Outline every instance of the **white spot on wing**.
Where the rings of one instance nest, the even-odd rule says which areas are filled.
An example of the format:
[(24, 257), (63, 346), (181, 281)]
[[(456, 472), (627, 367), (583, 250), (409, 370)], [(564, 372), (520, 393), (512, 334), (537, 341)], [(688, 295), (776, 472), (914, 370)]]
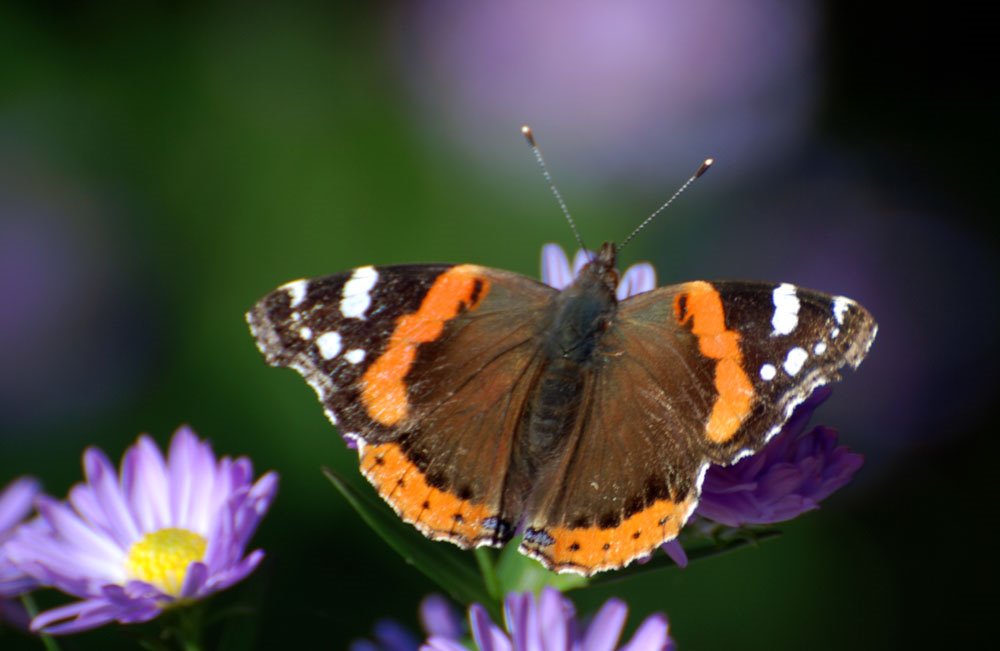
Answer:
[(796, 375), (801, 369), (808, 357), (808, 353), (801, 347), (795, 347), (789, 351), (783, 364), (784, 371), (792, 376)]
[(338, 332), (332, 331), (320, 335), (316, 340), (317, 347), (322, 357), (328, 360), (334, 358), (340, 353), (342, 346), (341, 336)]
[(309, 340), (313, 337), (313, 332), (311, 328), (307, 326), (303, 326), (299, 331), (300, 337), (305, 340)]
[(768, 381), (773, 380), (777, 373), (777, 370), (775, 366), (769, 363), (764, 363), (760, 368), (759, 372), (760, 376), (763, 380)]
[(842, 296), (836, 296), (833, 301), (833, 310), (835, 319), (838, 324), (842, 325), (844, 321), (844, 316), (848, 308), (852, 301)]
[(834, 328), (831, 332), (831, 338), (835, 339), (839, 336), (840, 330), (839, 328)]
[(365, 356), (365, 351), (361, 349), (353, 349), (345, 353), (344, 357), (349, 363), (353, 364), (357, 364), (364, 360)]
[(795, 286), (788, 283), (783, 283), (774, 289), (772, 295), (773, 303), (775, 307), (771, 322), (773, 327), (772, 335), (787, 335), (794, 331), (798, 323), (798, 315), (800, 308), (800, 302), (797, 296)]
[(378, 273), (371, 265), (355, 269), (351, 277), (344, 285), (340, 305), (340, 311), (346, 317), (364, 319), (365, 314), (371, 303), (370, 291), (375, 285), (378, 279)]
[(287, 292), (290, 300), (290, 307), (294, 308), (301, 304), (305, 297), (308, 285), (308, 281), (301, 278), (300, 280), (292, 281), (283, 285), (279, 288)]
[(815, 343), (814, 350), (814, 354), (818, 355), (822, 355), (826, 352), (827, 348), (827, 344), (822, 341)]

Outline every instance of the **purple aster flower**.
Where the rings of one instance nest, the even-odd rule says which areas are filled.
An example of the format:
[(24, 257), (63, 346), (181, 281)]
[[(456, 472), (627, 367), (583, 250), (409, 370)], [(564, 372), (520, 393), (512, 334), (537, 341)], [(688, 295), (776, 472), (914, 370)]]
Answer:
[[(432, 594), (424, 598), (420, 605), (419, 612), (422, 628), (426, 636), (458, 640), (466, 636), (465, 627), (460, 613), (444, 596)], [(385, 619), (376, 623), (373, 633), (374, 640), (364, 639), (355, 641), (349, 646), (350, 651), (418, 651), (421, 644), (420, 639), (409, 630), (392, 620)]]
[(805, 433), (806, 425), (813, 412), (833, 391), (824, 387), (814, 392), (812, 396), (800, 405), (782, 429), (763, 449), (731, 466), (714, 466), (707, 472), (696, 514), (704, 518), (733, 527), (758, 524), (771, 524), (790, 520), (819, 506), (819, 502), (848, 483), (863, 463), (863, 456), (838, 445), (838, 436), (835, 430), (820, 425)]
[(44, 527), (22, 527), (6, 546), (8, 557), (22, 572), (81, 600), (39, 614), (32, 622), (32, 630), (55, 634), (75, 633), (114, 621), (127, 624), (151, 620), (167, 608), (199, 600), (241, 581), (257, 567), (264, 555), (260, 549), (245, 555), (244, 550), (277, 491), (277, 475), (271, 471), (253, 483), (253, 470), (249, 458), (216, 458), (209, 445), (184, 426), (174, 434), (166, 461), (152, 439), (143, 435), (125, 452), (119, 475), (106, 455), (94, 447), (85, 451), (82, 461), (87, 482), (74, 485), (66, 502), (40, 496), (36, 501)]
[[(575, 254), (572, 266), (562, 248), (556, 244), (545, 244), (542, 250), (541, 264), (542, 272), (542, 282), (560, 290), (569, 286), (585, 265), (598, 254), (581, 249)], [(653, 290), (656, 286), (655, 270), (651, 264), (643, 262), (630, 266), (620, 279), (616, 292), (618, 300), (623, 300), (627, 297)]]
[[(832, 392), (828, 387), (822, 387), (799, 406), (779, 433), (763, 449), (729, 467), (713, 465), (707, 471), (695, 515), (731, 527), (759, 524), (770, 524), (790, 520), (807, 511), (817, 508), (820, 502), (850, 481), (863, 462), (863, 456), (838, 445), (837, 431), (824, 427), (817, 427), (805, 434), (805, 428), (813, 412)], [(568, 286), (593, 254), (579, 250), (572, 265), (559, 245), (547, 244), (542, 251), (542, 281), (558, 289)], [(631, 266), (622, 277), (617, 290), (619, 300), (653, 289), (655, 285), (655, 270), (647, 262)], [(687, 556), (677, 539), (660, 546), (679, 566), (687, 566)]]
[[(620, 600), (610, 599), (585, 626), (577, 621), (573, 604), (554, 588), (546, 587), (537, 598), (530, 593), (513, 593), (505, 599), (505, 622), (502, 628), (494, 623), (480, 604), (473, 604), (468, 611), (475, 649), (483, 651), (569, 651), (581, 649), (592, 651), (612, 651), (616, 649), (631, 651), (665, 651), (674, 649), (666, 617), (660, 614), (653, 614), (641, 624), (629, 642), (623, 646), (617, 646), (627, 617), (627, 606)], [(455, 638), (446, 636), (431, 636), (420, 651), (466, 651), (466, 647)]]
[(22, 605), (17, 601), (11, 598), (27, 592), (36, 587), (34, 579), (26, 575), (9, 561), (5, 552), (5, 544), (19, 527), (26, 526), (23, 522), (33, 510), (33, 501), (41, 489), (36, 479), (23, 477), (13, 481), (0, 492), (0, 625), (7, 624), (19, 629), (27, 629), (28, 617)]
[(34, 499), (40, 493), (40, 485), (34, 478), (23, 477), (13, 481), (0, 492), (0, 599), (16, 596), (28, 591), (36, 585), (35, 580), (25, 574), (8, 560), (5, 551), (5, 544), (14, 535), (15, 531), (24, 521), (32, 511)]

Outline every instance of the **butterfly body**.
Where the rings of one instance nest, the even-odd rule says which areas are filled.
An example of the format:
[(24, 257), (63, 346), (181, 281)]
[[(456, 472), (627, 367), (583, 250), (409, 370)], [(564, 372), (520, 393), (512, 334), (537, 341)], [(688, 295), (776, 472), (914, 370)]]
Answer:
[(324, 278), (290, 282), (264, 297), (247, 315), (252, 331), (269, 364), (297, 369), (317, 392), (329, 417), (358, 445), (361, 471), (393, 508), (430, 538), (448, 540), (464, 547), (504, 544), (521, 529), (521, 550), (554, 570), (587, 574), (623, 566), (676, 536), (695, 508), (704, 473), (710, 463), (728, 464), (762, 447), (815, 387), (837, 379), (840, 366), (860, 364), (875, 335), (875, 322), (856, 302), (784, 284), (698, 281), (660, 288), (618, 301), (614, 245), (606, 244), (562, 292), (511, 272), (470, 265), (416, 265), (362, 268)]

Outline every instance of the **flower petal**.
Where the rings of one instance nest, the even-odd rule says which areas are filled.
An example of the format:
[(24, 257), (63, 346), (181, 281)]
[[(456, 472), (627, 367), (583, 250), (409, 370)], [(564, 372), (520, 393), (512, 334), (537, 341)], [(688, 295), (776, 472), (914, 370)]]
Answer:
[(678, 540), (674, 539), (661, 545), (661, 549), (673, 560), (676, 565), (682, 568), (686, 567), (688, 563), (688, 556)]
[(620, 651), (664, 651), (671, 643), (669, 636), (669, 625), (665, 616), (658, 614), (653, 614), (642, 623), (628, 643)]
[(431, 636), (438, 636), (455, 639), (462, 637), (461, 616), (446, 598), (437, 594), (431, 594), (424, 598), (419, 609), (421, 623), (425, 631)]
[(542, 591), (538, 601), (538, 625), (543, 651), (569, 651), (572, 639), (571, 625), (572, 625), (573, 610), (570, 604), (559, 591), (547, 585)]
[(126, 452), (122, 470), (122, 478), (123, 490), (142, 532), (151, 532), (167, 526), (170, 521), (169, 486), (165, 461), (158, 447), (148, 436), (142, 435), (132, 447)]
[(123, 549), (127, 549), (136, 540), (140, 537), (135, 521), (128, 508), (117, 479), (117, 475), (110, 461), (103, 452), (95, 448), (88, 448), (85, 452), (83, 461), (85, 476), (93, 494), (94, 499), (103, 516), (97, 524), (104, 528), (107, 535), (115, 540)]
[(583, 267), (590, 263), (590, 261), (597, 256), (594, 252), (583, 249), (578, 249), (574, 257), (572, 268), (574, 279), (582, 271)]
[(547, 244), (542, 247), (541, 264), (541, 274), (542, 282), (558, 290), (564, 289), (572, 283), (574, 276), (565, 253), (558, 244)]
[(653, 290), (656, 286), (656, 275), (654, 267), (650, 264), (645, 262), (635, 264), (628, 268), (622, 277), (617, 288), (616, 293), (618, 300), (623, 300), (631, 296)]
[[(478, 604), (473, 604), (469, 610), (470, 627), (477, 647), (480, 651), (512, 651), (511, 641), (491, 620), (483, 607)], [(518, 651), (526, 651), (529, 647), (519, 646), (515, 640), (514, 648)]]
[[(438, 636), (431, 636), (424, 644), (420, 646), (420, 651), (469, 651), (466, 647), (449, 638)], [(479, 647), (481, 650), (486, 651), (486, 647)], [(372, 647), (373, 651), (379, 651), (374, 647)], [(356, 651), (353, 647), (351, 651)]]
[(617, 642), (621, 635), (626, 620), (628, 608), (623, 601), (616, 599), (609, 599), (594, 617), (587, 630), (582, 647), (582, 651), (614, 651)]
[(31, 477), (21, 477), (13, 481), (0, 492), (0, 541), (4, 540), (9, 531), (26, 518), (31, 511), (33, 501), (41, 489), (39, 481)]

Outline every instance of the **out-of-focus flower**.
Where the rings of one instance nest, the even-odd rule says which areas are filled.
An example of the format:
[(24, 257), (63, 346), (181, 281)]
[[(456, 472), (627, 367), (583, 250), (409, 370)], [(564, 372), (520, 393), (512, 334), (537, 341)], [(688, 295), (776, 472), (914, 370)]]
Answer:
[[(466, 636), (466, 629), (460, 612), (445, 598), (439, 595), (433, 594), (426, 597), (421, 603), (419, 611), (421, 624), (424, 632), (428, 637), (441, 638), (457, 641)], [(349, 647), (350, 651), (417, 651), (421, 644), (420, 639), (409, 630), (393, 620), (385, 619), (376, 623), (373, 633), (373, 639), (355, 640)]]
[[(639, 627), (629, 642), (619, 648), (618, 643), (623, 630), (627, 614), (627, 604), (617, 599), (609, 599), (585, 626), (576, 619), (573, 604), (554, 588), (545, 587), (538, 598), (529, 593), (510, 594), (505, 601), (505, 621), (503, 627), (494, 623), (481, 605), (473, 604), (468, 611), (475, 650), (488, 651), (572, 651), (580, 649), (591, 651), (612, 651), (616, 649), (631, 651), (665, 651), (674, 648), (666, 617), (659, 614), (650, 615)], [(421, 651), (466, 651), (466, 647), (453, 637), (433, 636), (421, 647)]]
[[(541, 260), (542, 282), (560, 290), (570, 285), (585, 265), (597, 254), (581, 249), (576, 252), (572, 266), (562, 248), (555, 244), (547, 244), (543, 246)], [(623, 300), (627, 297), (653, 290), (656, 286), (655, 270), (651, 264), (643, 262), (630, 266), (620, 278), (616, 291), (618, 300)]]
[(13, 481), (0, 492), (0, 599), (16, 596), (30, 590), (36, 585), (34, 579), (24, 573), (8, 560), (5, 551), (5, 544), (13, 535), (18, 526), (22, 524), (32, 511), (34, 501), (40, 490), (40, 485), (34, 478), (23, 477)]
[(152, 439), (144, 435), (125, 453), (119, 477), (105, 453), (91, 447), (82, 456), (86, 482), (73, 486), (66, 503), (42, 496), (36, 500), (41, 519), (49, 528), (22, 527), (6, 546), (8, 557), (18, 568), (44, 585), (54, 587), (81, 600), (37, 615), (31, 629), (52, 634), (74, 633), (116, 621), (127, 624), (151, 620), (169, 607), (199, 600), (241, 581), (257, 567), (264, 555), (260, 549), (245, 555), (245, 548), (277, 491), (277, 475), (271, 471), (254, 482), (252, 464), (246, 457), (216, 459), (211, 447), (187, 428), (180, 428), (173, 437), (166, 461)]
[[(814, 411), (832, 393), (828, 387), (822, 387), (798, 407), (779, 433), (761, 450), (731, 466), (711, 466), (706, 474), (695, 515), (731, 527), (760, 524), (772, 524), (789, 520), (818, 507), (820, 502), (850, 481), (863, 462), (863, 456), (838, 445), (836, 430), (820, 426), (806, 433), (805, 428)], [(571, 266), (566, 255), (558, 245), (550, 244), (542, 248), (542, 281), (558, 289), (567, 287), (593, 255), (582, 250), (578, 251)], [(619, 300), (653, 289), (655, 285), (655, 270), (647, 262), (631, 266), (622, 277), (617, 290)], [(674, 539), (661, 547), (680, 567), (687, 565), (687, 557), (679, 542)]]
[[(0, 413), (4, 414), (4, 427), (0, 428), (0, 444), (31, 431), (44, 432), (46, 422), (70, 422), (91, 411), (121, 403), (140, 388), (152, 354), (149, 304), (156, 301), (143, 277), (147, 266), (128, 267), (136, 246), (123, 246), (121, 227), (114, 227), (109, 217), (114, 211), (90, 190), (82, 192), (57, 175), (34, 174), (35, 165), (15, 156), (19, 165), (7, 164), (8, 152), (0, 152), (0, 294), (5, 298), (0, 325)], [(22, 152), (29, 162), (33, 154)]]
[(671, 178), (688, 172), (688, 166), (710, 154), (726, 161), (729, 172), (754, 172), (794, 150), (809, 130), (816, 98), (821, 4), (814, 1), (782, 3), (753, 0), (735, 3), (719, 0), (625, 0), (620, 2), (497, 0), (470, 3), (456, 0), (431, 0), (406, 4), (394, 21), (398, 26), (401, 75), (424, 110), (427, 132), (451, 141), (473, 156), (496, 168), (496, 155), (524, 120), (538, 128), (550, 149), (571, 167), (559, 165), (567, 177)]
[(819, 502), (848, 483), (863, 463), (863, 456), (839, 445), (836, 430), (821, 426), (806, 432), (806, 426), (813, 412), (832, 392), (824, 386), (798, 407), (780, 432), (760, 451), (728, 467), (714, 466), (707, 472), (696, 515), (732, 527), (760, 524), (771, 524), (790, 520), (819, 506)]

